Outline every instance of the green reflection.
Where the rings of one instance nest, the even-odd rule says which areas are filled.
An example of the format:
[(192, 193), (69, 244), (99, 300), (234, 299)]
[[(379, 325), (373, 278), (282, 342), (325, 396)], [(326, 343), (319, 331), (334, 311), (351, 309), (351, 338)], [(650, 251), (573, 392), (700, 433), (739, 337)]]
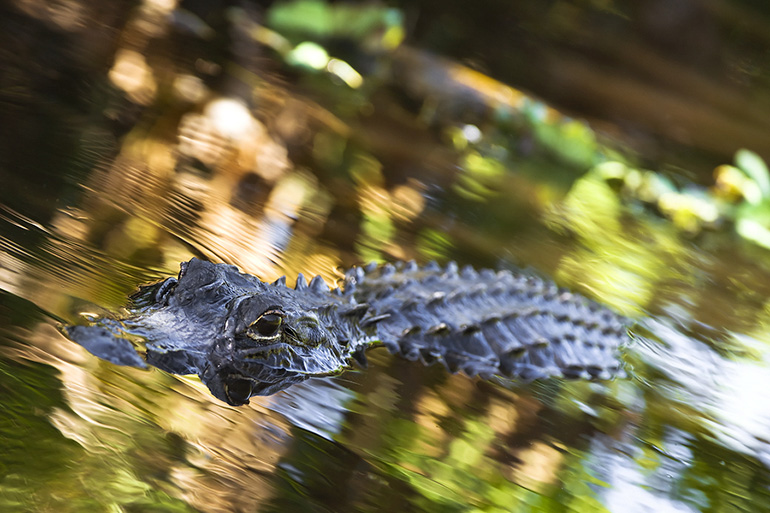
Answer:
[(590, 290), (594, 296), (628, 314), (639, 314), (651, 303), (662, 283), (674, 279), (687, 279), (682, 268), (689, 258), (689, 250), (675, 231), (668, 226), (650, 219), (631, 220), (617, 195), (605, 180), (600, 166), (587, 174), (576, 182), (563, 202), (549, 213), (547, 221), (554, 229), (573, 234), (581, 243), (562, 260), (557, 277), (565, 282)]
[(455, 185), (455, 192), (461, 197), (475, 201), (484, 201), (499, 190), (499, 184), (505, 170), (500, 162), (491, 158), (486, 158), (475, 152), (471, 152), (465, 155), (461, 163), (463, 171)]
[[(49, 421), (52, 416), (71, 415), (61, 392), (62, 385), (55, 368), (40, 364), (22, 364), (0, 360), (0, 433), (3, 449), (0, 458), (0, 510), (5, 511), (58, 511), (65, 512), (134, 510), (165, 512), (180, 512), (197, 511), (186, 502), (168, 495), (163, 489), (138, 476), (144, 474), (147, 478), (150, 460), (130, 458), (130, 451), (137, 448), (150, 452), (157, 458), (162, 447), (157, 444), (142, 445), (142, 440), (147, 441), (135, 428), (129, 428), (127, 436), (136, 440), (137, 445), (130, 450), (105, 444), (100, 448), (84, 446), (65, 436)], [(155, 459), (152, 466), (158, 465)]]
[(380, 45), (392, 48), (399, 44), (404, 34), (402, 14), (398, 9), (389, 8), (372, 3), (368, 5), (358, 6), (351, 4), (334, 4), (319, 0), (297, 0), (279, 2), (267, 11), (267, 24), (280, 32), (288, 34), (305, 34), (320, 38), (337, 37), (347, 37), (372, 44), (376, 41)]
[[(635, 317), (649, 310), (689, 327), (695, 317), (721, 332), (738, 326), (766, 346), (768, 280), (764, 254), (738, 248), (740, 240), (770, 248), (770, 177), (761, 157), (745, 149), (698, 186), (682, 171), (672, 178), (659, 170), (647, 170), (600, 142), (588, 126), (456, 62), (411, 47), (394, 52), (406, 35), (404, 14), (421, 7), (298, 1), (273, 3), (263, 14), (274, 32), (260, 31), (261, 15), (201, 6), (191, 18), (168, 2), (152, 2), (124, 26), (106, 26), (123, 41), (84, 37), (61, 46), (84, 55), (60, 69), (46, 69), (44, 81), (10, 89), (24, 99), (55, 88), (78, 96), (76, 114), (97, 127), (73, 128), (72, 141), (82, 141), (82, 155), (56, 155), (45, 141), (62, 135), (26, 130), (35, 110), (17, 112), (9, 150), (28, 131), (35, 140), (20, 153), (52, 155), (37, 167), (59, 177), (26, 183), (17, 175), (5, 181), (30, 196), (2, 201), (32, 205), (56, 230), (0, 239), (4, 252), (22, 255), (2, 279), (57, 313), (74, 296), (117, 304), (138, 284), (169, 273), (192, 253), (238, 265), (267, 279), (300, 271), (329, 274), (336, 265), (417, 256), (420, 260), (451, 259), (494, 267), (517, 262), (556, 274), (556, 279)], [(402, 362), (396, 364), (410, 385), (394, 391), (373, 380), (362, 409), (369, 424), (338, 442), (317, 439), (296, 428), (286, 438), (287, 456), (270, 453), (276, 430), (261, 417), (222, 411), (194, 393), (195, 385), (161, 375), (124, 372), (88, 361), (60, 368), (18, 359), (0, 360), (0, 510), (111, 511), (192, 511), (194, 507), (251, 510), (260, 507), (273, 476), (281, 489), (273, 509), (382, 510), (603, 511), (602, 453), (587, 444), (608, 434), (632, 444), (620, 461), (651, 479), (666, 473), (678, 434), (691, 445), (683, 465), (670, 473), (676, 485), (659, 493), (705, 511), (768, 510), (766, 440), (756, 440), (749, 457), (714, 437), (713, 424), (740, 420), (740, 409), (709, 403), (709, 396), (682, 401), (690, 389), (640, 361), (627, 380), (600, 388), (553, 385), (552, 394), (486, 407), (485, 399), (468, 391), (470, 380)], [(483, 5), (452, 20), (449, 3), (439, 12), (420, 13), (413, 45), (426, 22), (437, 21), (441, 29), (430, 38), (456, 40), (476, 54), (519, 64), (521, 58), (483, 37), (464, 38), (468, 15), (486, 12)], [(71, 110), (41, 98), (42, 125), (71, 128)], [(100, 48), (120, 48), (98, 65), (111, 73), (77, 71)], [(542, 36), (591, 45), (594, 36), (542, 30)], [(733, 361), (743, 348), (715, 336), (708, 342)], [(526, 54), (526, 70), (558, 69), (547, 56)], [(203, 115), (222, 98), (241, 109), (219, 117)], [(562, 1), (556, 9), (577, 28), (577, 6)], [(84, 195), (50, 192), (58, 180), (78, 185)], [(99, 413), (67, 400), (61, 390), (72, 388)], [(627, 20), (606, 2), (587, 2), (617, 20)], [(80, 160), (78, 176), (69, 176), (56, 162)], [(439, 399), (415, 406), (408, 401), (435, 389)], [(528, 419), (500, 428), (501, 411)], [(616, 47), (597, 36), (604, 58), (611, 59)], [(588, 100), (602, 104), (595, 96), (611, 78), (603, 74)], [(281, 56), (276, 60), (254, 41), (266, 41)], [(55, 52), (31, 69), (57, 65)], [(27, 318), (28, 305), (12, 305), (11, 313)], [(736, 246), (736, 251), (713, 256), (714, 246)], [(74, 19), (70, 29), (103, 25)], [(90, 132), (100, 133), (101, 146), (88, 145)], [(69, 21), (63, 14), (45, 22), (52, 26)], [(13, 336), (37, 345), (33, 332)], [(695, 325), (687, 337), (704, 337)], [(57, 80), (76, 74), (74, 85)], [(460, 398), (440, 399), (449, 390)], [(644, 63), (656, 52), (644, 49)]]

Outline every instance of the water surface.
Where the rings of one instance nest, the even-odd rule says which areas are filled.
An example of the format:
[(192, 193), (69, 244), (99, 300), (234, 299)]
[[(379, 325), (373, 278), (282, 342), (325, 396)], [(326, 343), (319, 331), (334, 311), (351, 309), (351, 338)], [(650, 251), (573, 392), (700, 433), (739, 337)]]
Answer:
[[(294, 67), (262, 45), (269, 38), (248, 10), (231, 13), (228, 43), (208, 38), (204, 15), (149, 1), (129, 15), (114, 53), (95, 51), (89, 65), (65, 59), (76, 79), (20, 67), (28, 95), (14, 95), (6, 110), (20, 120), (15, 144), (5, 142), (0, 211), (0, 507), (4, 511), (550, 511), (673, 512), (770, 511), (770, 358), (768, 342), (770, 271), (766, 252), (723, 226), (696, 232), (624, 195), (601, 168), (617, 154), (590, 127), (479, 73), (405, 45), (389, 57), (405, 75), (364, 74), (365, 88), (352, 87), (337, 63), (321, 74)], [(501, 380), (484, 381), (393, 357), (381, 349), (370, 351), (370, 365), (333, 378), (312, 380), (236, 409), (214, 399), (196, 378), (116, 366), (98, 359), (59, 334), (59, 324), (120, 307), (138, 286), (178, 273), (178, 264), (194, 256), (232, 264), (265, 280), (319, 274), (332, 284), (346, 266), (373, 260), (455, 261), (480, 267), (519, 268), (550, 277), (637, 320), (625, 356), (628, 378), (596, 383), (553, 380), (524, 384)], [(65, 17), (37, 20), (19, 7), (19, 21), (82, 43), (83, 33)], [(389, 27), (390, 14), (377, 11), (374, 19)]]

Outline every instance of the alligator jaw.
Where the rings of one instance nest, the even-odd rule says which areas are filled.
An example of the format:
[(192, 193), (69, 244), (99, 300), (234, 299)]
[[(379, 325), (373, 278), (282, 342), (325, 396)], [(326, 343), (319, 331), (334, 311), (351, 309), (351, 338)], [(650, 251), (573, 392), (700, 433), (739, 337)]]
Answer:
[(289, 376), (283, 376), (275, 382), (259, 381), (243, 374), (231, 366), (211, 362), (205, 366), (200, 375), (201, 380), (215, 397), (233, 406), (239, 406), (249, 403), (249, 398), (256, 395), (271, 395), (287, 388), (294, 384), (305, 380), (308, 376), (297, 375)]

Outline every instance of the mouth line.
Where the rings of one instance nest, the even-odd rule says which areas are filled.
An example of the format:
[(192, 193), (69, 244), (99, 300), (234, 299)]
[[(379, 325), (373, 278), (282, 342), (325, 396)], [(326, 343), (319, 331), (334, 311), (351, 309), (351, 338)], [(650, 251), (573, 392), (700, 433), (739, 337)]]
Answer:
[(328, 345), (324, 340), (314, 344), (310, 344), (305, 341), (290, 338), (268, 344), (256, 346), (253, 345), (253, 339), (250, 338), (251, 343), (246, 347), (237, 347), (232, 351), (237, 355), (248, 355), (260, 353), (267, 353), (292, 350), (294, 351), (301, 350), (312, 351), (323, 350), (323, 347)]

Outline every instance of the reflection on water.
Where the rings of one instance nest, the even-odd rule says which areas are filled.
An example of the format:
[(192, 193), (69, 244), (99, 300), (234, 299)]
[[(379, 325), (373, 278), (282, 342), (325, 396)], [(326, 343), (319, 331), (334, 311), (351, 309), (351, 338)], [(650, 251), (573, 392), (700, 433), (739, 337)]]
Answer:
[[(269, 13), (270, 28), (247, 6), (218, 13), (147, 0), (123, 17), (122, 36), (100, 35), (117, 49), (97, 66), (64, 59), (62, 66), (83, 79), (74, 92), (50, 86), (51, 76), (19, 65), (18, 88), (0, 90), (29, 124), (18, 135), (19, 150), (0, 161), (8, 177), (0, 194), (0, 504), (2, 511), (467, 511), (770, 511), (770, 355), (768, 351), (770, 272), (764, 253), (724, 229), (692, 238), (673, 223), (626, 201), (600, 164), (615, 156), (589, 127), (475, 71), (406, 46), (393, 51), (403, 37), (402, 19), (389, 9), (351, 11), (318, 3), (308, 7), (325, 13), (311, 32), (341, 31), (356, 44), (328, 44), (324, 67), (313, 68), (299, 51), (303, 27), (290, 24), (282, 11)], [(530, 266), (639, 320), (627, 358), (629, 378), (605, 383), (480, 381), (371, 350), (369, 368), (306, 383), (235, 409), (215, 400), (197, 379), (110, 365), (60, 336), (56, 324), (121, 306), (137, 286), (174, 273), (191, 255), (231, 263), (266, 280), (302, 272), (337, 280), (339, 267), (374, 259), (456, 260), (484, 267)], [(81, 18), (118, 24), (96, 8), (31, 15), (25, 2), (14, 2), (18, 22), (75, 43), (75, 57), (85, 52)], [(30, 128), (50, 123), (60, 138), (42, 138)], [(346, 83), (347, 66), (364, 82)], [(31, 162), (49, 165), (42, 175), (29, 169)]]

